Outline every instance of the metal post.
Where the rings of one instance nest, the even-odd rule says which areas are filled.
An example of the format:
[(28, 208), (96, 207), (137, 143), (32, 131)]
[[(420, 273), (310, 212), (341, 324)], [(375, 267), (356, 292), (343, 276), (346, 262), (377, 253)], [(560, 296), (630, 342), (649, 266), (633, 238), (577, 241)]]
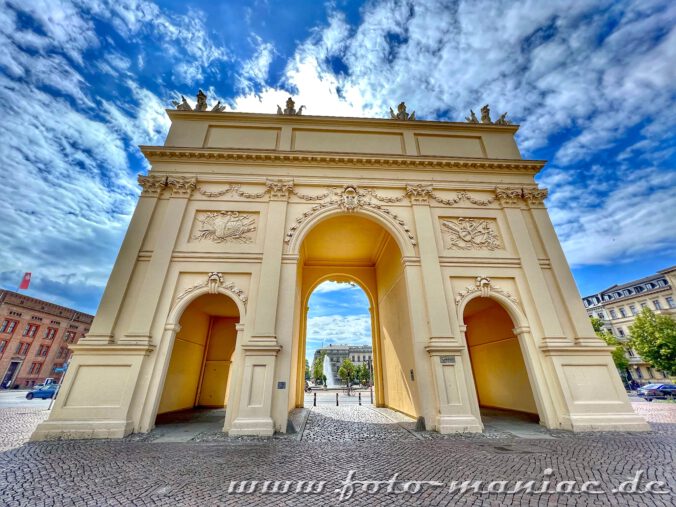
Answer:
[(340, 394), (336, 393), (336, 406), (339, 406), (339, 395)]
[(373, 386), (371, 386), (370, 391), (370, 399), (372, 406), (373, 404)]
[(361, 392), (359, 392), (358, 395), (358, 403), (360, 407), (362, 405), (361, 398)]
[(316, 407), (317, 405), (317, 394), (316, 392), (314, 393), (313, 406)]

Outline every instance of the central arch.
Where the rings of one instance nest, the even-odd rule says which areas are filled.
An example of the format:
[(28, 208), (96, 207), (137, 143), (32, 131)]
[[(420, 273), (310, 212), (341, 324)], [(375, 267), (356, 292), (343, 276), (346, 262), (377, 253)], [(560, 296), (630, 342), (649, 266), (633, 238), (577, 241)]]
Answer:
[(354, 282), (366, 293), (370, 306), (373, 349), (373, 368), (375, 401), (377, 406), (386, 406), (414, 417), (420, 415), (420, 400), (412, 377), (407, 373), (413, 370), (413, 344), (406, 283), (402, 262), (401, 237), (397, 238), (392, 234), (392, 225), (374, 213), (332, 212), (313, 222), (311, 227), (299, 232), (302, 240), (291, 246), (298, 251), (298, 287), (296, 301), (292, 383), (295, 387), (292, 406), (303, 407), (305, 350), (307, 341), (307, 315), (309, 298), (316, 287), (325, 281)]

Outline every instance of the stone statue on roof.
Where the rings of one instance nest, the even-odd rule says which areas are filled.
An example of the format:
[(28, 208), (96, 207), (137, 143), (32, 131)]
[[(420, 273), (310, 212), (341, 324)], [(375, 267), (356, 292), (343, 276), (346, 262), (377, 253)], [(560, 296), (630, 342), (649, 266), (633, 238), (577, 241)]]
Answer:
[(407, 113), (406, 108), (405, 102), (402, 101), (397, 107), (397, 112), (396, 114), (390, 106), (390, 119), (401, 120), (405, 121), (408, 120), (414, 120), (416, 119), (414, 110), (411, 114)]
[[(208, 107), (207, 102), (207, 95), (200, 89), (197, 94), (196, 99), (196, 105), (194, 109), (192, 108), (183, 95), (181, 95), (181, 102), (175, 101), (177, 100), (172, 100), (172, 104), (177, 110), (184, 111), (200, 111), (198, 112), (206, 111)], [(220, 100), (212, 107), (211, 112), (223, 112), (225, 109), (225, 105), (221, 105)]]
[(286, 102), (286, 108), (282, 110), (282, 109), (278, 104), (277, 109), (277, 115), (302, 115), (302, 112), (305, 107), (303, 104), (297, 111), (295, 108), (295, 103), (291, 97), (289, 97)]

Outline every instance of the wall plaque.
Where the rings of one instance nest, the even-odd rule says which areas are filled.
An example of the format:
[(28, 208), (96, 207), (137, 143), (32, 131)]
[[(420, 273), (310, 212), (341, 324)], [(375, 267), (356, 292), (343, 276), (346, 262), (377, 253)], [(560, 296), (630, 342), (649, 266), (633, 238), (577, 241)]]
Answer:
[(443, 364), (455, 364), (455, 356), (449, 355), (443, 355), (441, 356), (440, 357), (440, 363)]

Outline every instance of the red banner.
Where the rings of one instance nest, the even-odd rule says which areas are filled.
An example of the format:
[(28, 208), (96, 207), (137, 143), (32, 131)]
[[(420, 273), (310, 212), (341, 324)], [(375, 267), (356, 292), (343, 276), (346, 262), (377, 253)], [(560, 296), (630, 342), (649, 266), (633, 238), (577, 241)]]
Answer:
[(23, 278), (19, 287), (19, 289), (23, 290), (28, 289), (31, 279), (31, 274), (30, 272), (26, 272), (23, 277)]

